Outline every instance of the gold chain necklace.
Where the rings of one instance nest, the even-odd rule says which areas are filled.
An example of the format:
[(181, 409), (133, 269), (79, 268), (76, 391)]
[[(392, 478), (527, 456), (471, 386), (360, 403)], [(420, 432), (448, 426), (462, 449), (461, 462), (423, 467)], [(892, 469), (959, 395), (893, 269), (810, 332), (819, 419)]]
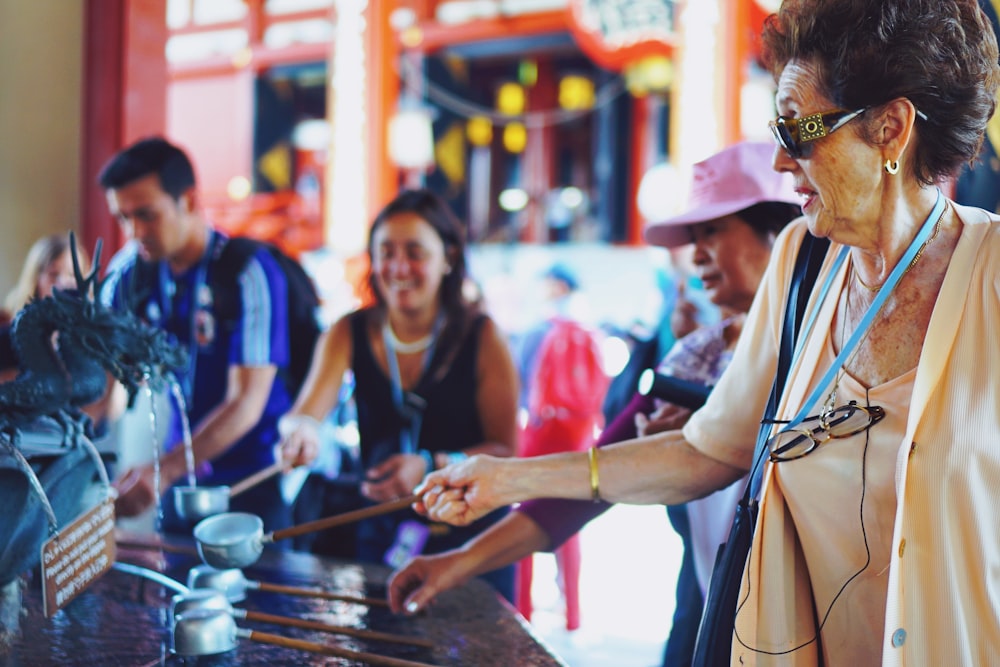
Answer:
[[(931, 235), (919, 248), (917, 252), (904, 271), (900, 278), (912, 269), (922, 256), (926, 248), (937, 237), (941, 224), (943, 215), (938, 218)], [(865, 283), (861, 278), (856, 268), (856, 265), (852, 260), (851, 267), (854, 278), (860, 286), (872, 293), (878, 293), (883, 285), (871, 286)]]

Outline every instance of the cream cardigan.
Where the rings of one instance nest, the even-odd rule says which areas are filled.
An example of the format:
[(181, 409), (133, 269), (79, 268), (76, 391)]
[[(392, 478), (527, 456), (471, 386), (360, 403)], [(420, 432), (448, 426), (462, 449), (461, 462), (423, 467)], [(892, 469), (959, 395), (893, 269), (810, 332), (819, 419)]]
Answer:
[[(1000, 665), (1000, 218), (984, 211), (955, 205), (964, 226), (931, 318), (917, 369), (906, 430), (900, 434), (896, 466), (896, 503), (881, 665)], [(683, 428), (691, 445), (713, 458), (748, 470), (760, 418), (774, 373), (785, 296), (806, 224), (800, 220), (781, 233), (730, 365), (704, 407)], [(737, 635), (744, 643), (771, 651), (787, 650), (800, 638), (816, 634), (807, 573), (787, 506), (767, 469), (754, 543), (744, 576), (741, 600), (747, 598), (737, 617)], [(833, 315), (846, 267), (841, 267), (790, 377), (777, 414), (791, 417), (803, 401)], [(815, 644), (781, 657), (749, 651), (734, 637), (733, 665), (815, 665), (818, 661)], [(821, 285), (840, 246), (833, 243), (817, 283)], [(817, 286), (807, 313), (816, 306)]]

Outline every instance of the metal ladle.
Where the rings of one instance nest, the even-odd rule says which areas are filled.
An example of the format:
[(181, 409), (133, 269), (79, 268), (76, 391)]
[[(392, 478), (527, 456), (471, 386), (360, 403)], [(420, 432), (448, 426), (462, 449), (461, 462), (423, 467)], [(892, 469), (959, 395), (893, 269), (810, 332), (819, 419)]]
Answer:
[(259, 558), (265, 545), (275, 541), (347, 524), (403, 509), (420, 499), (420, 495), (412, 494), (402, 498), (353, 511), (274, 531), (264, 534), (262, 520), (258, 516), (247, 513), (223, 513), (203, 519), (195, 527), (193, 533), (200, 554), (205, 563), (220, 569), (241, 568), (254, 564)]
[(171, 651), (182, 656), (202, 656), (223, 653), (235, 649), (239, 637), (262, 643), (343, 658), (379, 667), (435, 667), (434, 665), (351, 650), (338, 647), (251, 630), (239, 627), (231, 614), (222, 609), (190, 609), (174, 617)]
[(183, 616), (193, 610), (205, 609), (226, 611), (237, 620), (245, 620), (343, 635), (373, 641), (377, 641), (407, 645), (428, 649), (433, 649), (433, 644), (429, 640), (376, 631), (331, 624), (315, 621), (272, 614), (233, 607), (222, 592), (216, 590), (203, 588), (172, 596), (171, 619)]
[(279, 460), (261, 470), (230, 486), (223, 485), (217, 486), (175, 486), (174, 491), (174, 505), (178, 515), (185, 520), (194, 521), (229, 511), (230, 500), (260, 483), (283, 471), (284, 467), (283, 461)]
[(189, 572), (186, 583), (190, 589), (212, 589), (223, 593), (230, 602), (238, 602), (246, 598), (246, 590), (256, 590), (302, 597), (311, 597), (388, 608), (388, 600), (347, 594), (330, 592), (319, 588), (298, 587), (269, 583), (247, 579), (239, 568), (218, 569), (208, 565), (196, 565)]

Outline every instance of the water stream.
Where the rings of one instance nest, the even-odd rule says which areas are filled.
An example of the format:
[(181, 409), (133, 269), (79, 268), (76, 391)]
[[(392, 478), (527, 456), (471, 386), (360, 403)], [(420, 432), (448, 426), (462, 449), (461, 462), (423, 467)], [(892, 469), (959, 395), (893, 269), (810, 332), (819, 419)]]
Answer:
[(162, 531), (163, 514), (161, 496), (160, 463), (160, 445), (158, 435), (158, 425), (156, 404), (152, 389), (147, 381), (144, 386), (146, 396), (150, 406), (150, 421), (153, 475), (153, 493), (155, 501), (155, 524), (154, 529), (158, 532)]
[(169, 378), (169, 383), (172, 396), (175, 400), (181, 423), (188, 486), (196, 486), (195, 463), (190, 426), (187, 414), (187, 410), (186, 401), (181, 387), (179, 383), (172, 374)]

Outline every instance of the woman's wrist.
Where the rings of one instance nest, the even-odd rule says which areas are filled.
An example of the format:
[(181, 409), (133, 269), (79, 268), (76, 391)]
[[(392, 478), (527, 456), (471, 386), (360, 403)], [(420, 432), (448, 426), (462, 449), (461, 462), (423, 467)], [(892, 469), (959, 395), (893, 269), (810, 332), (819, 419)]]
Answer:
[(307, 414), (294, 414), (288, 413), (279, 418), (277, 426), (278, 431), (281, 438), (285, 439), (301, 428), (305, 428), (316, 433), (320, 432), (321, 422), (317, 419)]
[(510, 473), (508, 482), (516, 495), (518, 502), (552, 497), (573, 500), (593, 500), (593, 490), (591, 485), (589, 455), (586, 451), (555, 454), (529, 458), (516, 458), (507, 460), (513, 467), (507, 469)]

